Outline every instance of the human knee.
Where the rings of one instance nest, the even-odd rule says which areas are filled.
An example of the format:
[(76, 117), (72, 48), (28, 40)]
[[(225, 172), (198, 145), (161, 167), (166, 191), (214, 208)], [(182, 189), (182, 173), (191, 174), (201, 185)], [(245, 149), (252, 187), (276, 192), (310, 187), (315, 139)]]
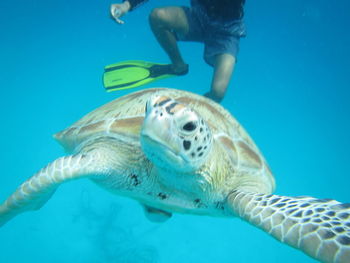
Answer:
[(168, 19), (167, 20), (168, 16), (166, 10), (163, 8), (154, 8), (151, 12), (149, 16), (149, 20), (151, 24), (164, 24)]

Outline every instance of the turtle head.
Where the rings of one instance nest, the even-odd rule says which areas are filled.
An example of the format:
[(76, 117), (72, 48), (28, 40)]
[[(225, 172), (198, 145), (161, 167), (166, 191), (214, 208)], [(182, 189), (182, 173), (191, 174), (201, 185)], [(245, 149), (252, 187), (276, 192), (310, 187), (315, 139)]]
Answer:
[(206, 160), (211, 148), (212, 140), (212, 135), (210, 129), (204, 120), (192, 109), (183, 104), (164, 96), (154, 95), (146, 102), (145, 117), (141, 131), (141, 146), (148, 159), (150, 159), (157, 167), (174, 170), (180, 172), (191, 172), (197, 170)]

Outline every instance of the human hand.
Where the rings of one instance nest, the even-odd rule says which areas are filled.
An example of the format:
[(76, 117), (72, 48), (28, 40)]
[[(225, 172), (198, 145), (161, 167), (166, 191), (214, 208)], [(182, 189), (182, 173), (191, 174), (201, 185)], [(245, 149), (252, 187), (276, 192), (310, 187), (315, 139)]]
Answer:
[(112, 4), (110, 7), (110, 13), (112, 18), (119, 24), (124, 24), (124, 21), (119, 18), (121, 17), (129, 11), (130, 7), (130, 3), (127, 1), (126, 1), (120, 4)]

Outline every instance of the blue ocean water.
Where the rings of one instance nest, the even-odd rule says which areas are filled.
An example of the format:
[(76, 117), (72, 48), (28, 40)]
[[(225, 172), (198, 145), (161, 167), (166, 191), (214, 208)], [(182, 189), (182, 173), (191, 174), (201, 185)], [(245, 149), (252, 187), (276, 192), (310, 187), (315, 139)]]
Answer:
[[(350, 142), (350, 51), (349, 18), (350, 2), (346, 0), (328, 1), (322, 0), (248, 1), (245, 9), (248, 36), (241, 41), (241, 48), (233, 79), (223, 103), (248, 131), (263, 152), (275, 175), (277, 183), (276, 193), (284, 195), (309, 195), (322, 198), (333, 198), (343, 202), (350, 202), (349, 186)], [(159, 5), (159, 1), (151, 1), (125, 17), (125, 25), (119, 26), (109, 18), (109, 1), (46, 1), (40, 0), (20, 1), (1, 0), (0, 5), (0, 72), (1, 94), (0, 165), (2, 173), (0, 179), (0, 200), (4, 200), (23, 181), (49, 162), (63, 155), (63, 151), (51, 136), (95, 108), (130, 91), (104, 93), (101, 77), (104, 66), (121, 60), (136, 59), (164, 62), (169, 61), (158, 45), (148, 26), (147, 17), (151, 9)], [(142, 209), (136, 202), (110, 194), (85, 179), (62, 185), (52, 198), (40, 211), (27, 213), (19, 216), (0, 229), (0, 262), (58, 262), (111, 263), (168, 262), (316, 262), (304, 254), (278, 242), (265, 233), (238, 219), (227, 219), (182, 215), (176, 215), (165, 224), (153, 224), (144, 217)], [(203, 45), (196, 43), (180, 43), (185, 60), (190, 64), (190, 75), (163, 80), (149, 86), (164, 86), (204, 93), (209, 87), (212, 69), (202, 60)], [(187, 5), (189, 1), (162, 0), (161, 5)]]

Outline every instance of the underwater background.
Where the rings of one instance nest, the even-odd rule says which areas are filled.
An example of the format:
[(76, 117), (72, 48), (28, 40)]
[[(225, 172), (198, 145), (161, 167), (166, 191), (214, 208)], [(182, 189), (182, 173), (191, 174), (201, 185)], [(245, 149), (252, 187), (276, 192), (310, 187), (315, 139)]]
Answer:
[[(262, 151), (276, 177), (277, 188), (275, 193), (283, 195), (308, 195), (321, 198), (332, 198), (342, 202), (350, 202), (350, 50), (349, 18), (350, 2), (346, 0), (288, 0), (248, 1), (245, 6), (245, 20), (249, 34), (242, 40), (235, 72), (223, 104), (243, 125)], [(160, 5), (189, 5), (189, 1), (154, 0), (126, 15), (122, 27), (109, 18), (110, 1), (1, 0), (0, 5), (0, 81), (1, 85), (0, 106), (1, 127), (0, 132), (0, 200), (2, 201), (15, 190), (17, 186), (49, 162), (65, 153), (50, 135), (68, 126), (93, 109), (107, 102), (130, 92), (155, 86), (163, 86), (187, 90), (203, 94), (209, 89), (212, 70), (202, 59), (203, 45), (198, 43), (180, 43), (180, 48), (186, 61), (190, 64), (190, 73), (186, 76), (166, 79), (137, 89), (106, 93), (102, 85), (103, 66), (124, 60), (136, 59), (168, 63), (168, 59), (157, 43), (148, 26), (148, 15), (151, 9)], [(134, 201), (110, 194), (86, 179), (63, 184), (41, 210), (20, 215), (0, 229), (0, 263), (35, 262), (115, 263), (232, 262), (316, 262), (301, 252), (279, 242), (260, 230), (236, 218), (226, 219), (175, 214), (167, 223), (155, 224), (147, 220), (140, 205)]]

